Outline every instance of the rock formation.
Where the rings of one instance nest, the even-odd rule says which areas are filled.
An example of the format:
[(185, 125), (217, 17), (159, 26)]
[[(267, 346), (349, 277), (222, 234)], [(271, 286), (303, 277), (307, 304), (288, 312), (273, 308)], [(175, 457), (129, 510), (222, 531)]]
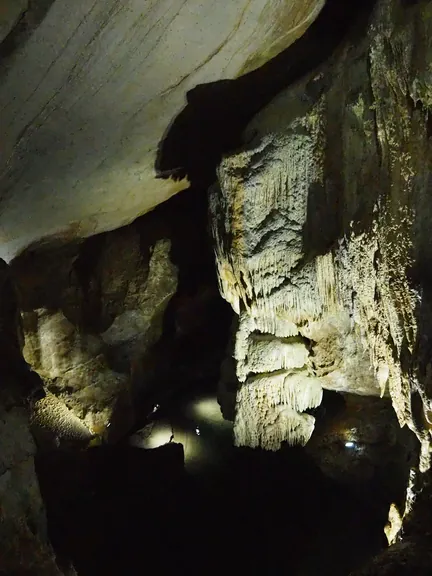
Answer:
[[(232, 0), (221, 10), (218, 3), (189, 0), (180, 4), (176, 0), (128, 1), (107, 0), (70, 2), (66, 0), (44, 1), (30, 2), (23, 19), (31, 20), (31, 13), (41, 4), (51, 6), (43, 19), (2, 63), (0, 97), (2, 144), (0, 163), (0, 255), (9, 260), (29, 245), (46, 237), (81, 238), (125, 225), (188, 185), (187, 180), (157, 180), (154, 166), (158, 145), (170, 123), (184, 105), (187, 92), (199, 84), (236, 77), (258, 67), (288, 46), (314, 21), (325, 0), (286, 0), (276, 3), (271, 0)], [(1, 2), (2, 10), (11, 11), (13, 2)], [(14, 21), (11, 13), (7, 21), (10, 27)]]
[(34, 458), (36, 447), (30, 429), (31, 402), (38, 396), (43, 396), (42, 383), (35, 373), (30, 372), (21, 354), (22, 338), (17, 300), (10, 270), (2, 260), (0, 266), (0, 367), (2, 378), (0, 394), (0, 435), (1, 441), (0, 464), (0, 572), (4, 574), (61, 575), (53, 559), (53, 553), (48, 542), (45, 512), (35, 471)]
[(431, 263), (429, 190), (431, 161), (430, 114), (431, 3), (425, 2), (406, 3), (401, 0), (378, 0), (365, 32), (356, 28), (329, 61), (277, 96), (250, 124), (245, 135), (245, 147), (224, 157), (218, 169), (218, 183), (210, 192), (210, 208), (221, 292), (240, 317), (234, 353), (240, 385), (237, 395), (235, 434), (237, 444), (277, 449), (282, 441), (306, 443), (312, 432), (315, 419), (306, 411), (320, 403), (320, 388), (383, 396), (389, 393), (401, 426), (408, 425), (421, 441), (421, 470), (429, 468), (429, 425), (432, 394), (430, 388), (430, 267)]
[(0, 6), (0, 42), (2, 42), (16, 25), (23, 13), (28, 7), (28, 0), (4, 0)]
[[(232, 0), (221, 10), (219, 2), (156, 0), (66, 0), (0, 2), (0, 572), (14, 573), (20, 551), (35, 574), (58, 574), (46, 533), (45, 515), (33, 462), (37, 445), (48, 466), (72, 453), (98, 470), (90, 451), (80, 452), (96, 439), (116, 445), (113, 451), (122, 457), (125, 446), (118, 442), (136, 425), (137, 399), (150, 381), (168, 396), (177, 387), (215, 377), (220, 352), (206, 333), (225, 323), (213, 301), (216, 290), (203, 286), (177, 293), (182, 275), (203, 273), (185, 240), (180, 247), (193, 263), (186, 269), (177, 268), (173, 252), (178, 249), (168, 228), (147, 213), (145, 219), (134, 220), (191, 183), (205, 191), (217, 164), (217, 179), (208, 192), (220, 292), (237, 315), (231, 357), (224, 362), (220, 395), (224, 415), (234, 420), (234, 444), (276, 452), (284, 443), (308, 445), (299, 463), (313, 455), (322, 473), (339, 481), (372, 477), (379, 464), (396, 470), (395, 483), (408, 487), (404, 503), (396, 489), (385, 533), (393, 546), (360, 574), (390, 573), (396, 564), (430, 573), (430, 436), (432, 427), (432, 254), (430, 231), (432, 2), (427, 0), (359, 0), (355, 21), (345, 28), (344, 15), (331, 27), (340, 0)], [(331, 430), (314, 439), (316, 417), (326, 390), (359, 395)], [(152, 436), (134, 434), (132, 455), (149, 446), (159, 431), (167, 441), (172, 431), (165, 420), (156, 421)], [(365, 459), (358, 448), (359, 409), (372, 419), (369, 427), (363, 421), (363, 441), (370, 446)], [(184, 222), (178, 237), (197, 224), (187, 211), (169, 217)], [(205, 360), (192, 358), (194, 343), (208, 349)], [(388, 408), (391, 405), (403, 430), (397, 430)], [(164, 315), (174, 295), (177, 311)], [(301, 36), (307, 43), (283, 50)], [(67, 519), (58, 514), (67, 540)], [(258, 453), (267, 463), (278, 456)], [(307, 53), (301, 50), (308, 42), (316, 42)], [(322, 51), (316, 48), (326, 27)], [(345, 450), (355, 448), (347, 465)], [(143, 411), (153, 407), (150, 393)], [(109, 455), (113, 445), (95, 453)], [(237, 136), (247, 124), (240, 147)]]
[[(69, 409), (77, 420), (73, 433), (86, 436), (85, 432), (79, 433), (79, 422), (95, 435), (109, 434), (114, 439), (128, 430), (134, 423), (134, 395), (142, 377), (144, 356), (161, 336), (164, 311), (177, 286), (177, 271), (170, 259), (170, 241), (159, 236), (150, 241), (151, 222), (144, 233), (138, 223), (123, 229), (91, 238), (83, 244), (70, 244), (59, 248), (47, 247), (39, 251), (27, 251), (13, 261), (12, 268), (19, 291), (22, 309), (25, 340), (24, 355), (27, 361), (40, 375), (53, 396), (49, 407), (40, 406), (40, 416), (58, 414)], [(52, 426), (47, 421), (45, 427), (55, 429), (56, 425), (53, 420)], [(70, 438), (70, 432), (61, 434)]]

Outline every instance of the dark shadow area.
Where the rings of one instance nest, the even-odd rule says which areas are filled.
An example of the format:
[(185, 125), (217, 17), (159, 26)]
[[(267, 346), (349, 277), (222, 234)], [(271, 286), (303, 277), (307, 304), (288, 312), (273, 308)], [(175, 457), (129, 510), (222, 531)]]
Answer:
[(405, 506), (405, 492), (408, 484), (410, 468), (416, 466), (419, 459), (419, 444), (414, 434), (406, 427), (400, 428), (390, 399), (385, 398), (361, 396), (324, 391), (323, 402), (313, 413), (316, 418), (315, 432), (305, 449), (326, 476), (335, 480), (355, 487), (359, 492), (367, 491), (371, 482), (375, 484), (374, 498), (396, 503), (399, 509), (403, 510)]
[(64, 565), (71, 559), (80, 576), (116, 575), (135, 576), (151, 570), (158, 574), (289, 574), (293, 576), (344, 576), (385, 547), (383, 530), (390, 502), (378, 491), (373, 481), (362, 490), (327, 479), (301, 449), (288, 449), (275, 453), (235, 448), (221, 469), (208, 475), (191, 476), (184, 472), (181, 447), (172, 445), (148, 451), (122, 447), (96, 448), (74, 454), (58, 452), (39, 456), (37, 470), (47, 508), (50, 535), (60, 561)]
[(71, 558), (79, 575), (141, 574), (150, 566), (164, 570), (175, 561), (168, 546), (175, 546), (178, 554), (186, 544), (183, 533), (175, 528), (179, 526), (179, 518), (186, 514), (189, 499), (183, 463), (183, 449), (179, 444), (153, 451), (146, 451), (130, 448), (97, 448), (82, 452), (55, 452), (42, 454), (37, 458), (36, 466), (42, 492), (46, 503), (51, 541), (56, 551), (59, 565), (65, 568)]
[[(163, 575), (180, 574), (196, 575), (243, 574), (259, 575), (286, 574), (293, 576), (347, 576), (387, 547), (384, 531), (390, 503), (403, 501), (410, 462), (406, 458), (409, 448), (393, 438), (398, 425), (390, 403), (379, 399), (351, 397), (350, 401), (337, 393), (326, 393), (323, 403), (315, 412), (318, 428), (308, 449), (283, 447), (278, 453), (233, 447), (228, 436), (219, 445), (224, 457), (217, 456), (197, 472), (192, 473), (184, 466), (182, 445), (172, 443), (150, 451), (123, 445), (93, 448), (80, 452), (55, 451), (39, 454), (36, 465), (48, 516), (49, 533), (60, 563), (66, 567), (71, 560), (80, 576), (135, 576), (150, 571)], [(182, 403), (188, 399), (184, 391), (161, 407), (161, 416), (181, 422), (184, 416)], [(354, 424), (357, 428), (356, 447), (346, 448), (343, 436)]]
[[(170, 260), (178, 269), (178, 287), (168, 305), (163, 317), (162, 335), (156, 343), (148, 349), (140, 361), (138, 370), (140, 377), (133, 385), (131, 392), (135, 415), (133, 426), (128, 430), (122, 428), (122, 436), (145, 425), (155, 405), (175, 403), (182, 394), (198, 389), (202, 392), (215, 389), (219, 378), (220, 367), (225, 354), (233, 313), (232, 309), (220, 296), (214, 262), (214, 252), (208, 232), (207, 195), (195, 187), (186, 190), (137, 220), (134, 224), (139, 232), (143, 255), (160, 238), (169, 238), (171, 242)], [(118, 398), (117, 407), (112, 416), (111, 422), (123, 421), (128, 394)], [(116, 442), (120, 439), (117, 432), (118, 426), (108, 428), (108, 442)], [(87, 254), (84, 248), (81, 254)]]
[(149, 245), (149, 217), (169, 228), (169, 236), (172, 242), (171, 258), (178, 270), (178, 287), (165, 312), (161, 339), (150, 349), (143, 360), (143, 384), (137, 392), (136, 403), (139, 408), (134, 429), (139, 429), (144, 425), (155, 404), (168, 404), (177, 402), (179, 397), (187, 391), (198, 389), (204, 392), (215, 389), (219, 378), (220, 367), (225, 354), (233, 315), (232, 309), (220, 296), (214, 261), (214, 252), (208, 232), (207, 195), (197, 188), (191, 188), (174, 197), (143, 218), (142, 229), (145, 245)]
[(54, 1), (55, 0), (29, 0), (27, 9), (21, 16), (18, 21), (0, 45), (0, 73), (3, 67), (7, 66), (7, 58), (12, 55), (14, 51), (23, 46), (38, 26), (42, 21)]
[[(417, 294), (415, 313), (415, 323), (417, 327), (414, 349), (406, 351), (403, 365), (404, 371), (410, 378), (411, 390), (411, 408), (415, 425), (420, 435), (429, 434), (432, 428), (432, 405), (428, 399), (432, 398), (432, 254), (432, 244), (430, 240), (430, 223), (432, 216), (432, 204), (430, 200), (430, 191), (432, 184), (432, 177), (429, 170), (425, 167), (425, 173), (420, 172), (416, 175), (414, 199), (415, 199), (414, 209), (416, 216), (413, 227), (414, 236), (413, 251), (413, 264), (406, 271), (407, 278), (413, 293)], [(414, 335), (410, 334), (412, 341)]]
[(381, 554), (374, 558), (358, 571), (351, 576), (427, 576), (431, 575), (432, 555), (432, 501), (432, 480), (430, 471), (418, 476), (414, 488), (415, 497), (411, 513), (405, 520), (401, 539), (392, 546), (384, 550)]
[[(172, 122), (160, 143), (155, 167), (158, 177), (180, 179), (187, 175), (193, 184), (206, 189), (215, 178), (215, 169), (223, 154), (241, 145), (242, 132), (254, 115), (282, 90), (297, 80), (316, 69), (328, 59), (349, 33), (354, 41), (363, 34), (376, 0), (366, 0), (351, 2), (344, 0), (328, 0), (317, 19), (298, 41), (260, 68), (234, 80), (225, 80), (197, 86), (187, 93), (187, 105)], [(325, 84), (305, 95), (311, 102), (316, 101), (326, 88)]]

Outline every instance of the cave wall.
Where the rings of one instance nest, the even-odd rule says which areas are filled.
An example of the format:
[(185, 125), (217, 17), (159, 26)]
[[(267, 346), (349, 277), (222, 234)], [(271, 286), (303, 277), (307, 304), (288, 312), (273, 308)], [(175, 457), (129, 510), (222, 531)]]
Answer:
[[(112, 440), (128, 430), (134, 422), (134, 398), (142, 382), (146, 355), (161, 336), (165, 310), (177, 287), (177, 270), (170, 259), (171, 243), (154, 217), (118, 230), (90, 238), (84, 242), (55, 246), (44, 246), (39, 250), (28, 250), (12, 262), (11, 267), (19, 293), (25, 342), (24, 353), (26, 360), (43, 379), (47, 390), (52, 394), (52, 406), (61, 411), (60, 402), (94, 435), (110, 434)], [(57, 435), (65, 440), (71, 434), (64, 429)], [(82, 435), (77, 424), (74, 428), (77, 439)], [(40, 416), (51, 412), (49, 406)]]
[(303, 411), (319, 404), (319, 388), (376, 395), (389, 394), (401, 425), (409, 424), (422, 442), (421, 468), (429, 466), (430, 363), (429, 231), (431, 219), (429, 201), (431, 168), (430, 115), (431, 2), (406, 3), (399, 0), (378, 0), (366, 30), (355, 26), (330, 61), (276, 97), (250, 124), (245, 134), (246, 146), (224, 158), (218, 169), (218, 183), (210, 190), (210, 208), (221, 292), (240, 317), (234, 354), (240, 386), (237, 395), (235, 433), (237, 444), (260, 445), (276, 449), (283, 440), (304, 443), (314, 428), (313, 417)]
[[(286, 0), (277, 3), (267, 0), (232, 0), (222, 11), (218, 2), (189, 0), (180, 4), (175, 0), (99, 0), (95, 2), (59, 0), (53, 2), (38, 0), (24, 13), (25, 31), (9, 31), (7, 50), (0, 57), (0, 125), (3, 137), (0, 159), (1, 255), (8, 261), (29, 245), (43, 238), (54, 237), (69, 240), (86, 237), (127, 224), (188, 185), (187, 179), (157, 179), (155, 164), (159, 145), (172, 121), (185, 105), (187, 92), (200, 84), (234, 78), (256, 68), (292, 43), (314, 20), (324, 4), (324, 0)], [(31, 16), (43, 4), (49, 8), (40, 20)], [(0, 9), (9, 11), (12, 3), (1, 0)]]
[(55, 563), (53, 552), (48, 541), (45, 511), (36, 475), (34, 458), (36, 453), (36, 447), (31, 431), (31, 416), (33, 397), (43, 394), (42, 383), (35, 373), (30, 372), (22, 356), (23, 337), (15, 287), (10, 269), (1, 260), (0, 265), (0, 364), (1, 378), (0, 401), (0, 435), (1, 439), (0, 464), (0, 573), (7, 574), (61, 575)]
[(28, 0), (3, 0), (0, 4), (0, 44), (15, 27), (25, 11), (28, 7)]

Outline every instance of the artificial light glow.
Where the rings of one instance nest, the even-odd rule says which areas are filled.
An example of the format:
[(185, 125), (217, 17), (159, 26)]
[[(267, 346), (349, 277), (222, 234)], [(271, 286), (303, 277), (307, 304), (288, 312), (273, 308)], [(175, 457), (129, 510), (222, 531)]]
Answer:
[(351, 441), (347, 441), (349, 442), (345, 442), (345, 447), (348, 448), (353, 448), (355, 447), (355, 443)]
[(200, 422), (205, 422), (215, 424), (221, 424), (226, 422), (223, 418), (219, 404), (215, 396), (211, 397), (200, 398), (192, 402), (188, 409), (194, 419)]
[(162, 422), (156, 424), (152, 430), (149, 436), (142, 441), (142, 447), (151, 449), (159, 447), (166, 444), (170, 442), (173, 434), (171, 426), (168, 423)]
[(198, 426), (194, 429), (182, 429), (175, 427), (173, 428), (168, 420), (163, 420), (155, 423), (147, 436), (143, 437), (137, 436), (130, 439), (131, 444), (137, 446), (148, 449), (154, 449), (172, 442), (183, 444), (185, 459), (186, 464), (195, 464), (201, 462), (204, 458), (204, 452), (201, 446), (202, 442), (201, 438), (196, 438), (202, 434)]
[[(152, 425), (130, 437), (129, 442), (134, 446), (145, 448), (156, 448), (171, 442), (183, 444), (185, 463), (187, 470), (197, 472), (214, 460), (215, 456), (213, 451), (215, 439), (219, 434), (225, 435), (232, 432), (232, 423), (223, 419), (220, 407), (215, 396), (196, 398), (189, 402), (183, 407), (181, 424), (176, 420), (163, 419), (154, 421)], [(160, 407), (157, 403), (154, 407), (158, 411)]]

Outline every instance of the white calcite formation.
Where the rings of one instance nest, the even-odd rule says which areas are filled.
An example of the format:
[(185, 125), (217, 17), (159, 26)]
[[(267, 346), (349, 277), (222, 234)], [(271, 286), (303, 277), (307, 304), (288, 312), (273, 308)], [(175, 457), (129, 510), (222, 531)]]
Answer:
[[(313, 430), (313, 417), (304, 411), (320, 404), (321, 388), (373, 395), (390, 395), (401, 426), (408, 424), (422, 442), (421, 469), (429, 466), (429, 427), (426, 420), (432, 396), (430, 354), (430, 293), (427, 269), (431, 266), (429, 190), (432, 153), (428, 119), (432, 91), (429, 64), (432, 53), (430, 8), (421, 4), (406, 11), (400, 0), (380, 0), (362, 37), (340, 49), (329, 63), (281, 93), (255, 118), (245, 134), (246, 147), (223, 158), (218, 171), (218, 183), (210, 190), (210, 209), (221, 293), (240, 317), (234, 355), (237, 362), (238, 387), (234, 430), (237, 444), (277, 449), (282, 441), (305, 444)], [(412, 47), (422, 38), (422, 50)]]

